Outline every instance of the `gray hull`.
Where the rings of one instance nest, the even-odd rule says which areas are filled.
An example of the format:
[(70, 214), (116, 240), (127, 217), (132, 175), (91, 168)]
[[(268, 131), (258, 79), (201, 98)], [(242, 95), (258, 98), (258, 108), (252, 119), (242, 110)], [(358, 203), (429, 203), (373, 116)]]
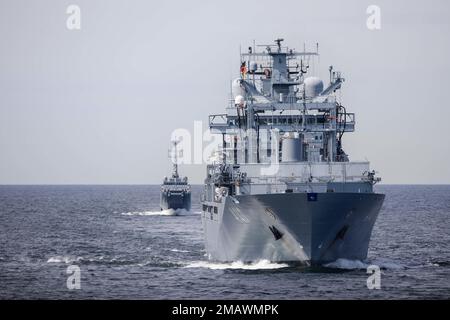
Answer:
[(189, 211), (191, 208), (191, 193), (182, 191), (177, 192), (171, 191), (173, 192), (163, 192), (161, 193), (160, 204), (161, 210), (174, 209), (174, 210), (179, 209), (184, 209)]
[(272, 261), (298, 261), (306, 263), (318, 264), (334, 261), (340, 258), (362, 260), (366, 258), (372, 229), (384, 199), (384, 194), (366, 193), (319, 193), (315, 194), (299, 193), (284, 193), (280, 194), (244, 195), (223, 198), (221, 203), (213, 202), (204, 202), (202, 220), (205, 233), (206, 249), (210, 259), (221, 261), (254, 261), (265, 259)]

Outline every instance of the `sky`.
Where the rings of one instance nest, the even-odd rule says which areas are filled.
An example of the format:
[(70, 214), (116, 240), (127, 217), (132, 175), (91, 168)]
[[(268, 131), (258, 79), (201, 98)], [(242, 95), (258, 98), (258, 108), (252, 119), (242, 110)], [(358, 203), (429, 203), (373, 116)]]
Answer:
[[(171, 171), (167, 151), (172, 132), (179, 127), (193, 131), (195, 121), (207, 121), (209, 114), (224, 112), (229, 96), (230, 81), (239, 74), (239, 46), (246, 48), (254, 42), (269, 43), (281, 36), (288, 46), (301, 49), (304, 43), (312, 49), (318, 41), (320, 48), (320, 63), (316, 66), (318, 75), (326, 79), (329, 64), (341, 71), (345, 80), (342, 92), (342, 100), (348, 111), (356, 113), (356, 132), (344, 135), (343, 145), (351, 160), (368, 160), (386, 184), (450, 184), (450, 144), (449, 139), (450, 105), (446, 92), (450, 87), (450, 1), (426, 1), (323, 1), (265, 1), (192, 1), (42, 0), (38, 1), (0, 0), (0, 184), (158, 184)], [(205, 165), (182, 165), (180, 169), (194, 183), (202, 183), (205, 175)], [(368, 5), (377, 5), (380, 9), (381, 29), (369, 30), (366, 25)], [(73, 3), (80, 8), (80, 30), (67, 29), (67, 7)]]

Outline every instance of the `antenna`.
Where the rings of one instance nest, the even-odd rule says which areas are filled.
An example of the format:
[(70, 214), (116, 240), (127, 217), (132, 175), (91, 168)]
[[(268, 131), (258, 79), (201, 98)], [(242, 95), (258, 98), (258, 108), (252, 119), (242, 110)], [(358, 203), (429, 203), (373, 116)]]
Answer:
[(239, 51), (240, 61), (242, 64), (242, 52), (241, 43), (239, 46)]
[(333, 67), (331, 64), (329, 67), (330, 81), (330, 85), (332, 82), (332, 75)]
[(275, 41), (276, 45), (277, 43), (278, 48), (278, 52), (281, 52), (281, 42), (285, 40), (281, 38), (277, 38)]
[(178, 159), (177, 146), (180, 142), (180, 140), (173, 140), (172, 143), (174, 147), (174, 160), (172, 176), (173, 178), (177, 178), (179, 177), (178, 172), (178, 162), (177, 164)]
[(319, 44), (317, 41), (316, 46), (317, 62), (319, 64), (318, 69), (320, 66), (320, 59), (319, 48)]
[[(233, 99), (233, 91), (232, 87), (233, 81), (234, 80), (230, 79), (229, 86), (230, 84), (230, 89), (229, 87), (230, 91), (229, 90), (230, 98), (230, 103), (232, 106), (233, 101), (232, 103)], [(231, 75), (230, 77), (231, 78)]]

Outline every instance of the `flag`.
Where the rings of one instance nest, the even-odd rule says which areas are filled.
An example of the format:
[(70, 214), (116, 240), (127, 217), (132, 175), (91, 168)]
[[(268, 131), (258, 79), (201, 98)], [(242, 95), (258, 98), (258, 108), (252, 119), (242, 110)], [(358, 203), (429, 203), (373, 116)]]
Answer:
[(245, 62), (242, 62), (240, 69), (241, 76), (244, 80), (245, 78), (247, 73), (247, 69), (246, 64)]

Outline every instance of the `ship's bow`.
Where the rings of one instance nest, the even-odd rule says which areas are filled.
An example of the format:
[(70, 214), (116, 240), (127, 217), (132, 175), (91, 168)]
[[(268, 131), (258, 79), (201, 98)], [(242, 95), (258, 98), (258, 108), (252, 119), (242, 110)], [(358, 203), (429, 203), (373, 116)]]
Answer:
[(216, 214), (203, 214), (203, 222), (205, 230), (207, 251), (213, 259), (224, 261), (252, 261), (266, 259), (273, 261), (300, 261), (306, 263), (319, 264), (336, 260), (340, 258), (363, 260), (367, 257), (367, 252), (372, 230), (384, 199), (384, 194), (366, 193), (285, 193), (281, 194), (247, 195), (226, 198), (221, 210)]

